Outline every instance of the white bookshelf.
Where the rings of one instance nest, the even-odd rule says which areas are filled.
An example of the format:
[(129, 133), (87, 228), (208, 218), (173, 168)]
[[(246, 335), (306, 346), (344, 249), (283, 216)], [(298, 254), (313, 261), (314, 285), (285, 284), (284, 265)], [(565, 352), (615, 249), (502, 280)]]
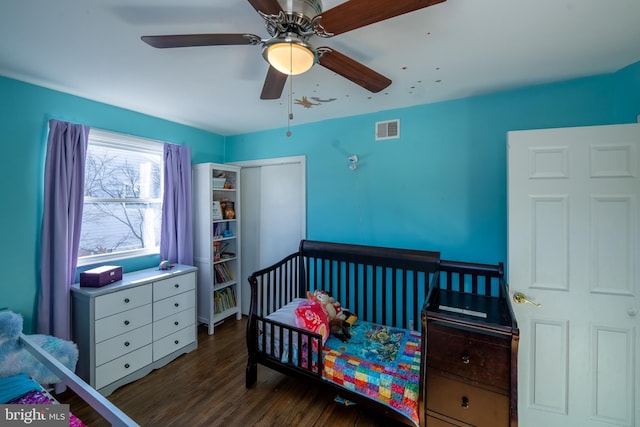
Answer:
[[(240, 192), (240, 167), (213, 163), (193, 164), (194, 244), (194, 261), (198, 269), (198, 321), (207, 325), (209, 334), (213, 334), (215, 325), (233, 316), (238, 320), (241, 318), (241, 292), (240, 275), (241, 271), (240, 224), (241, 219)], [(224, 205), (233, 204), (233, 216), (228, 215)], [(219, 209), (213, 207), (216, 201), (220, 203), (221, 218), (214, 213)], [(225, 179), (223, 186), (221, 178)]]

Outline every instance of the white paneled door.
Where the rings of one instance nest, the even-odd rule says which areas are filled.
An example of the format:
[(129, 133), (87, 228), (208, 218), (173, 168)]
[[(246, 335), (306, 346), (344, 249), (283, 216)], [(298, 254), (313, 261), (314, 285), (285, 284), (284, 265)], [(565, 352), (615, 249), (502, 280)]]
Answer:
[(512, 295), (519, 291), (531, 301), (514, 305), (520, 329), (520, 339), (518, 363), (519, 423), (520, 427), (583, 427), (634, 426), (640, 422), (640, 364), (639, 360), (640, 330), (640, 124), (509, 132), (508, 138), (508, 278)]

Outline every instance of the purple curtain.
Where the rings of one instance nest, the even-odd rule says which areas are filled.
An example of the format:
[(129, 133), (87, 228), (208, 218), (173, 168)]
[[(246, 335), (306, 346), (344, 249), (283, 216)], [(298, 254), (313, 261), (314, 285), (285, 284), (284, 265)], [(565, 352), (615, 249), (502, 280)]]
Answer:
[(84, 174), (89, 127), (50, 119), (44, 179), (44, 199), (41, 244), (41, 277), (38, 301), (38, 333), (52, 335), (65, 339), (70, 339), (70, 289), (75, 280), (83, 208), (84, 186)]
[(193, 239), (191, 193), (191, 160), (189, 147), (172, 144), (164, 144), (164, 189), (162, 211), (162, 221), (160, 243), (160, 254), (161, 260), (167, 260), (171, 263), (177, 263), (189, 265), (193, 265)]

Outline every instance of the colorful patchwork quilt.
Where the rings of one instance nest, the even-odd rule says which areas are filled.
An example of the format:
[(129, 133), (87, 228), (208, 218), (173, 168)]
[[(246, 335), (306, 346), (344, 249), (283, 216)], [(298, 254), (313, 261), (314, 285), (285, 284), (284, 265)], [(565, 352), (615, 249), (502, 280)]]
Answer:
[(323, 377), (350, 390), (382, 402), (413, 420), (415, 424), (419, 425), (418, 409), (420, 360), (420, 333), (413, 331), (374, 324), (369, 322), (357, 321), (350, 329), (352, 337), (348, 342), (343, 342), (331, 335), (324, 346), (324, 368)]
[[(419, 332), (398, 328), (393, 328), (364, 321), (358, 320), (350, 329), (351, 337), (348, 342), (342, 342), (331, 333), (323, 347), (324, 363), (323, 378), (347, 389), (383, 403), (409, 418), (419, 425), (418, 411), (420, 360), (421, 355), (420, 336)], [(265, 329), (266, 335), (258, 340), (258, 348), (262, 351), (263, 338), (266, 338), (266, 353), (280, 359), (282, 363), (298, 364), (297, 333), (293, 333), (293, 345), (289, 345), (289, 335), (283, 331), (282, 355), (280, 352), (280, 330), (274, 326), (270, 326)], [(295, 300), (266, 318), (287, 325), (296, 325), (295, 310), (301, 300)], [(307, 370), (308, 350), (304, 342), (301, 351), (302, 366)], [(318, 373), (317, 352), (313, 350), (311, 372)]]

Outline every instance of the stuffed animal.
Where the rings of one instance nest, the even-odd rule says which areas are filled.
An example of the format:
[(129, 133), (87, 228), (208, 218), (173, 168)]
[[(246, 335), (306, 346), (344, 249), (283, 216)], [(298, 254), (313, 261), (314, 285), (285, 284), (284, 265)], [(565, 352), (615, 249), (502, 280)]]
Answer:
[(347, 342), (351, 337), (350, 329), (353, 325), (357, 319), (356, 315), (350, 312), (343, 310), (340, 317), (335, 318), (329, 322), (330, 331), (339, 339), (344, 342)]
[(307, 295), (309, 299), (315, 300), (319, 302), (323, 309), (327, 314), (328, 320), (331, 321), (336, 318), (340, 318), (343, 320), (347, 317), (342, 313), (342, 309), (340, 303), (338, 302), (325, 291), (321, 290), (316, 290), (312, 293), (307, 290)]
[(348, 341), (351, 337), (349, 329), (354, 323), (357, 318), (355, 314), (342, 309), (341, 304), (338, 302), (325, 291), (321, 290), (316, 290), (312, 293), (307, 290), (307, 295), (309, 299), (318, 302), (319, 304), (327, 315), (328, 323), (330, 332), (334, 334), (339, 339), (344, 342)]
[[(2, 311), (0, 315), (0, 378), (21, 374), (25, 374), (42, 385), (59, 383), (61, 380), (40, 362), (35, 359), (18, 339), (23, 327), (23, 316), (10, 311)], [(74, 372), (78, 358), (78, 350), (76, 344), (53, 336), (38, 334), (28, 335), (35, 343), (72, 371)]]
[(337, 317), (330, 321), (329, 322), (330, 332), (339, 339), (344, 342), (347, 342), (351, 337), (349, 330), (348, 324), (342, 319)]

